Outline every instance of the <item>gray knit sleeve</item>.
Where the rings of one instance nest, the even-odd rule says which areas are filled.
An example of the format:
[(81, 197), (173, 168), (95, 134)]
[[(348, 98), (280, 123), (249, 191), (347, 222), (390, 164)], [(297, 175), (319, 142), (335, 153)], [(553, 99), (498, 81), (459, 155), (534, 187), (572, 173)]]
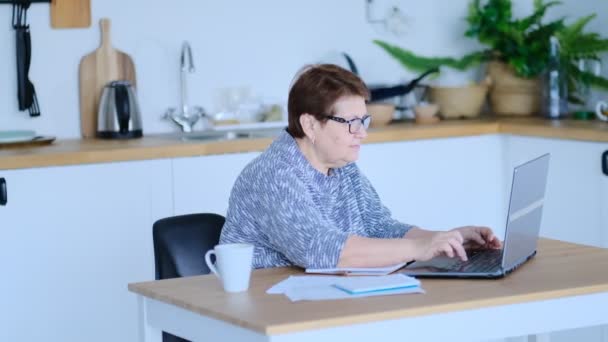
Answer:
[(387, 207), (383, 205), (377, 193), (367, 178), (363, 174), (359, 172), (360, 185), (361, 195), (365, 202), (364, 206), (366, 210), (366, 215), (364, 215), (366, 230), (370, 237), (377, 238), (402, 238), (410, 229), (414, 227), (413, 225), (403, 223), (393, 219), (390, 211)]
[(336, 267), (342, 250), (350, 234), (337, 228), (321, 214), (314, 204), (312, 197), (305, 184), (295, 176), (290, 168), (280, 168), (274, 171), (275, 177), (264, 181), (266, 191), (260, 192), (263, 197), (259, 198), (260, 208), (258, 219), (265, 234), (273, 248), (281, 253), (294, 264), (306, 268), (325, 268)]

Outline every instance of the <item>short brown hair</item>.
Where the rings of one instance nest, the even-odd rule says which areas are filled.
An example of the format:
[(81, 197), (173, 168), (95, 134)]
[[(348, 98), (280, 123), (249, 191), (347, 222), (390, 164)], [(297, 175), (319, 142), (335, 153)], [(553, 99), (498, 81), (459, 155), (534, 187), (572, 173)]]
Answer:
[(337, 100), (344, 96), (361, 96), (367, 101), (369, 98), (369, 90), (361, 79), (353, 73), (336, 65), (330, 64), (314, 65), (306, 66), (296, 75), (296, 79), (290, 90), (288, 100), (288, 131), (293, 137), (300, 138), (305, 136), (303, 129), (300, 123), (300, 116), (305, 113), (311, 114), (318, 120), (322, 122), (326, 122), (328, 118), (324, 115), (335, 115), (333, 106)]

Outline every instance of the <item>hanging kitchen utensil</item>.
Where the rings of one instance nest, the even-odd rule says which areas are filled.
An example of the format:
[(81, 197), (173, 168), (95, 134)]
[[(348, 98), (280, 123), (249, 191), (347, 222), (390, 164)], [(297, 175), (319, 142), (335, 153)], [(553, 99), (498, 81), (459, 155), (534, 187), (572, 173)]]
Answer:
[(40, 110), (38, 105), (38, 101), (34, 85), (31, 81), (29, 77), (29, 73), (31, 62), (31, 54), (32, 50), (31, 43), (31, 37), (28, 24), (24, 35), (25, 43), (25, 59), (26, 57), (25, 66), (25, 75), (27, 99), (30, 104), (28, 108), (31, 117), (40, 116)]
[(40, 111), (34, 86), (29, 77), (29, 72), (31, 60), (31, 38), (29, 28), (27, 21), (27, 11), (30, 5), (30, 1), (25, 0), (13, 2), (12, 24), (15, 32), (17, 75), (18, 102), (19, 110), (28, 110), (31, 117), (40, 116)]
[(98, 111), (100, 99), (104, 86), (112, 81), (119, 80), (124, 80), (129, 81), (136, 89), (136, 79), (134, 63), (130, 56), (125, 53), (113, 48), (110, 39), (110, 20), (105, 18), (100, 20), (101, 36), (101, 44), (96, 50), (82, 58), (79, 67), (79, 76), (81, 133), (84, 138), (91, 138), (95, 137), (97, 131)]
[(23, 24), (24, 11), (22, 3), (13, 3), (12, 21), (12, 25), (15, 31), (15, 39), (17, 78), (17, 84), (18, 106), (19, 110), (24, 110), (28, 108), (30, 104), (28, 102), (26, 89), (25, 74), (25, 28)]

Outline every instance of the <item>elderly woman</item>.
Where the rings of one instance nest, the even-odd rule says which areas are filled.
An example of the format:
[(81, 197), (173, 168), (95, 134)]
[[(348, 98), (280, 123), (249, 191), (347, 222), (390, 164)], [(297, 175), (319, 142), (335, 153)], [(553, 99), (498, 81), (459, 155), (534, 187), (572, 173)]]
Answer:
[(355, 267), (377, 267), (415, 260), (427, 260), (439, 255), (466, 259), (465, 246), (499, 248), (500, 242), (489, 228), (468, 226), (440, 232), (426, 230), (394, 220), (389, 211), (381, 202), (372, 185), (355, 164), (372, 117), (366, 112), (367, 88), (357, 76), (335, 65), (316, 65), (304, 69), (296, 79), (289, 93), (288, 106), (288, 128), (259, 156), (246, 166), (234, 184), (230, 198), (226, 221), (221, 234), (220, 243), (246, 242), (255, 245), (253, 267), (260, 268), (294, 265), (308, 268)]

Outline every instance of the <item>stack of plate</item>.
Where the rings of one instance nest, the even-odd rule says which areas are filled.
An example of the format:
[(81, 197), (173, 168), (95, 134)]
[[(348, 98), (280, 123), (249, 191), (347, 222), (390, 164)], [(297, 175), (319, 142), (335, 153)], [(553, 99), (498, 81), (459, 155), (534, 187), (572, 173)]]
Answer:
[(12, 130), (10, 131), (0, 131), (0, 143), (10, 143), (27, 141), (31, 140), (36, 136), (36, 132), (31, 130)]
[(38, 136), (35, 131), (31, 130), (12, 130), (8, 131), (0, 131), (0, 147), (7, 146), (23, 145), (36, 144), (46, 144), (50, 143), (55, 140), (55, 137), (43, 136)]

